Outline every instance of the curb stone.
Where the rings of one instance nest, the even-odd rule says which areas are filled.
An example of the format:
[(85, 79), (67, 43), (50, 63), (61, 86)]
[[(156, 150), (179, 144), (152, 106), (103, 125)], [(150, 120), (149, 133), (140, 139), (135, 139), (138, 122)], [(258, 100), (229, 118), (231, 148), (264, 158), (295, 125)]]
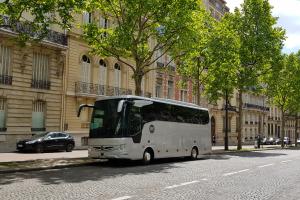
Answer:
[[(36, 171), (51, 169), (59, 169), (71, 167), (77, 167), (101, 162), (100, 160), (80, 159), (79, 158), (77, 162), (77, 159), (71, 158), (73, 159), (56, 159), (52, 160), (54, 163), (47, 165), (43, 165), (43, 162), (49, 161), (51, 160), (38, 160), (37, 163), (33, 163), (33, 161), (17, 162), (12, 162), (0, 163), (0, 174), (11, 173), (21, 172)], [(16, 167), (8, 167), (1, 169), (1, 165), (10, 165), (12, 164), (18, 166)], [(19, 167), (27, 163), (29, 164), (27, 165), (34, 165), (27, 168), (25, 168)], [(62, 163), (64, 164), (58, 163), (61, 161), (70, 161), (73, 163)]]

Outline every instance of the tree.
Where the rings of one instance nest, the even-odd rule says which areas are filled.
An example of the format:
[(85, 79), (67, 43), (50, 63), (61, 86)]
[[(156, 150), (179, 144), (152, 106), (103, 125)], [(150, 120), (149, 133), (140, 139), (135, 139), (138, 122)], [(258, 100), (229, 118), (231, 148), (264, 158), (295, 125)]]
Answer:
[[(94, 54), (113, 57), (130, 68), (133, 72), (133, 77), (136, 87), (135, 92), (136, 96), (141, 94), (141, 84), (143, 76), (152, 70), (156, 70), (158, 66), (154, 66), (157, 60), (169, 52), (172, 52), (176, 46), (175, 44), (180, 41), (183, 42), (183, 39), (188, 37), (192, 30), (195, 21), (193, 19), (196, 13), (201, 13), (200, 6), (202, 1), (186, 0), (171, 1), (167, 0), (138, 0), (134, 1), (116, 0), (90, 0), (85, 10), (90, 11), (100, 10), (103, 16), (114, 21), (115, 25), (107, 29), (98, 26), (94, 23), (85, 26), (84, 37), (88, 43), (92, 48)], [(179, 55), (173, 54), (172, 60), (175, 60)]]
[(277, 19), (271, 15), (271, 7), (268, 0), (244, 0), (244, 2), (241, 6), (241, 10), (237, 9), (235, 10), (232, 24), (234, 24), (234, 29), (239, 37), (240, 43), (239, 54), (240, 64), (237, 71), (237, 88), (239, 96), (239, 107), (238, 112), (239, 116), (238, 139), (238, 144), (237, 148), (239, 151), (242, 147), (241, 138), (243, 107), (243, 93), (249, 91), (249, 88), (258, 88), (260, 85), (260, 77), (270, 70), (272, 61), (279, 55), (282, 48), (282, 44), (284, 39), (284, 32), (282, 28), (276, 27)]
[(234, 93), (234, 89), (237, 85), (237, 79), (236, 75), (238, 68), (240, 64), (239, 53), (240, 43), (239, 38), (234, 30), (232, 26), (232, 14), (228, 14), (213, 28), (212, 33), (208, 39), (208, 48), (207, 52), (209, 56), (208, 65), (208, 80), (205, 86), (205, 91), (210, 102), (215, 102), (221, 98), (225, 99), (226, 102), (225, 115), (226, 122), (225, 127), (225, 136), (224, 140), (225, 144), (225, 150), (228, 150), (228, 101), (229, 97)]
[(203, 87), (208, 78), (207, 68), (208, 64), (208, 40), (211, 36), (213, 27), (215, 26), (215, 19), (212, 18), (209, 13), (202, 9), (202, 12), (195, 15), (193, 20), (196, 22), (194, 25), (192, 30), (188, 37), (175, 44), (178, 47), (174, 49), (180, 52), (171, 52), (176, 55), (181, 55), (179, 63), (177, 67), (177, 71), (181, 76), (185, 77), (189, 77), (189, 79), (193, 84), (193, 91), (195, 92), (197, 99), (197, 104), (200, 105), (201, 92), (200, 91), (201, 86)]
[[(48, 33), (51, 25), (57, 25), (66, 30), (70, 29), (74, 20), (73, 17), (74, 12), (83, 8), (85, 0), (45, 0), (41, 1), (31, 0), (3, 0), (0, 4), (0, 12), (2, 16), (0, 16), (0, 27), (8, 28), (15, 32), (19, 34), (18, 40), (23, 43), (29, 40), (36, 40), (38, 41), (44, 38)], [(18, 23), (22, 22), (25, 28), (18, 28)]]
[(269, 98), (270, 103), (280, 108), (281, 112), (281, 146), (284, 147), (284, 143), (283, 139), (285, 135), (285, 123), (286, 115), (295, 112), (299, 111), (299, 105), (300, 73), (300, 68), (298, 60), (295, 54), (291, 54), (289, 55), (283, 55), (280, 61), (276, 64), (267, 77), (267, 87), (266, 93)]

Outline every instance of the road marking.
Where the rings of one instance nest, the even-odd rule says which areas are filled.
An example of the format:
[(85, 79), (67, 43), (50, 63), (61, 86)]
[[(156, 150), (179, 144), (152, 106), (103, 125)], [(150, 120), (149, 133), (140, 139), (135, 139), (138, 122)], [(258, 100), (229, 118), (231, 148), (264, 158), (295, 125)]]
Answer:
[(226, 173), (222, 175), (224, 176), (228, 176), (233, 175), (239, 173), (245, 172), (251, 170), (249, 169), (246, 169), (242, 170), (234, 172)]
[(206, 178), (204, 178), (200, 180), (206, 181), (209, 179)]
[(166, 189), (170, 189), (178, 187), (187, 185), (197, 183), (200, 181), (196, 180), (194, 181), (182, 183), (178, 185), (174, 185), (166, 187), (164, 188)]
[(263, 166), (258, 166), (258, 168), (264, 168), (265, 167), (274, 165), (272, 162), (271, 164), (261, 165)]
[(111, 200), (125, 200), (133, 197), (131, 196), (125, 196), (121, 197), (113, 199)]
[(281, 161), (281, 163), (293, 162), (291, 161), (293, 160), (284, 160), (286, 161)]

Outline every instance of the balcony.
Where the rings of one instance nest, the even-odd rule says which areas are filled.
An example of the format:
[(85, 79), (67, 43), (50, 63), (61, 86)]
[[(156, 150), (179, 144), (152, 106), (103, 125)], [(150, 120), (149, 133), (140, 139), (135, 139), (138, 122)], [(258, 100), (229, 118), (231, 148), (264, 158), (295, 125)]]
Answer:
[(32, 80), (31, 85), (32, 88), (39, 89), (44, 89), (49, 90), (51, 85), (51, 82), (50, 81), (38, 80)]
[[(25, 33), (32, 37), (33, 38), (40, 38), (38, 37), (42, 34), (41, 33), (34, 31), (31, 26), (30, 23), (20, 22), (13, 23), (12, 19), (11, 21), (7, 16), (1, 16), (0, 14), (1, 21), (2, 19), (2, 25), (1, 23), (0, 29), (11, 32), (16, 33)], [(49, 30), (47, 35), (44, 37), (44, 41), (46, 41), (60, 45), (67, 46), (68, 46), (67, 36), (65, 34), (50, 30)]]
[(91, 83), (79, 82), (75, 82), (75, 94), (78, 96), (114, 96), (127, 95), (131, 95), (133, 90), (121, 88), (104, 85), (95, 84)]
[(0, 75), (0, 84), (8, 85), (12, 85), (12, 76), (6, 75)]
[[(236, 106), (228, 105), (228, 111), (237, 112), (237, 107)], [(225, 103), (222, 108), (222, 110), (226, 110), (224, 109), (226, 108)]]
[(262, 106), (254, 104), (246, 103), (245, 102), (243, 107), (249, 109), (253, 109), (257, 110), (264, 111), (264, 112), (269, 111), (269, 107)]

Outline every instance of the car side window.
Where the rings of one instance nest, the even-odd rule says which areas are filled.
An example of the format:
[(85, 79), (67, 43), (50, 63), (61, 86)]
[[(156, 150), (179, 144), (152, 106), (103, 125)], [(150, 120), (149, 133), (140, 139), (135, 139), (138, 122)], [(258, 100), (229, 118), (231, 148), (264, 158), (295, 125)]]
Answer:
[(67, 137), (66, 134), (60, 133), (58, 133), (58, 137), (61, 138), (66, 138)]
[(51, 133), (51, 138), (58, 138), (59, 137), (58, 133), (53, 133), (52, 135)]

